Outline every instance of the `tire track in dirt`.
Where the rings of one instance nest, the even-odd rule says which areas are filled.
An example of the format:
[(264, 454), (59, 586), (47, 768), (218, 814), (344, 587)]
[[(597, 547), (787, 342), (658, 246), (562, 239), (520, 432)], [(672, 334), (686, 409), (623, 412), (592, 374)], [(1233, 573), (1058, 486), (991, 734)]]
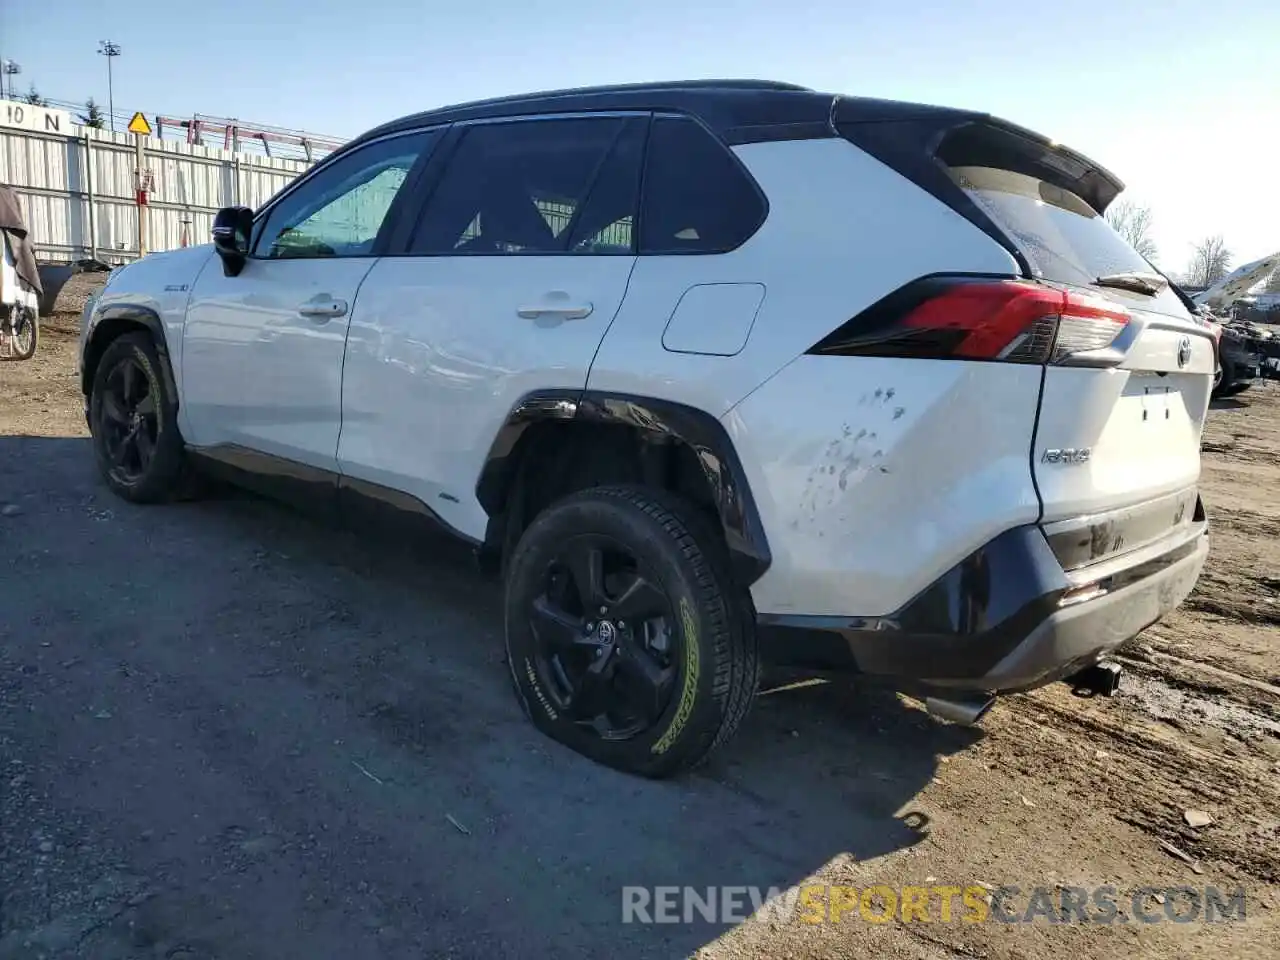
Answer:
[[(1018, 698), (1011, 704), (1019, 720), (1036, 726), (1065, 743), (1093, 742), (1103, 775), (1095, 777), (1099, 801), (1116, 818), (1195, 856), (1235, 867), (1249, 877), (1266, 882), (1280, 882), (1280, 789), (1280, 762), (1256, 750), (1229, 731), (1186, 722), (1172, 716), (1160, 719), (1148, 716), (1150, 691), (1142, 690), (1100, 705), (1095, 700), (1080, 706), (1064, 691), (1045, 696)], [(1182, 818), (1187, 809), (1208, 810), (1217, 822), (1202, 830), (1192, 830)], [(1016, 754), (1024, 748), (1012, 738), (1000, 747)], [(1074, 754), (1064, 749), (1063, 762)], [(1260, 717), (1258, 723), (1276, 723)]]

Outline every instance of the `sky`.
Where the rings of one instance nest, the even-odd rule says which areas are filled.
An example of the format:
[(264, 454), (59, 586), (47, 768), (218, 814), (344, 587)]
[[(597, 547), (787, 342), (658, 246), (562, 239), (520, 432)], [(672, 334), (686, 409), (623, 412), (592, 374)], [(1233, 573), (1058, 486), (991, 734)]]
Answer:
[(346, 137), (400, 115), (475, 98), (589, 84), (683, 78), (744, 77), (791, 81), (826, 91), (941, 104), (990, 112), (1055, 138), (1109, 168), (1127, 184), (1126, 197), (1152, 208), (1158, 263), (1168, 271), (1183, 271), (1198, 239), (1222, 233), (1237, 265), (1280, 249), (1280, 4), (1274, 0), (1082, 0), (1053, 4), (1006, 0), (789, 0), (463, 0), (216, 0), (0, 0), (0, 56), (20, 63), (19, 91), (33, 83), (44, 96), (65, 100), (108, 99), (106, 59), (96, 53), (99, 40), (114, 40), (123, 48), (113, 67), (115, 112), (222, 116)]

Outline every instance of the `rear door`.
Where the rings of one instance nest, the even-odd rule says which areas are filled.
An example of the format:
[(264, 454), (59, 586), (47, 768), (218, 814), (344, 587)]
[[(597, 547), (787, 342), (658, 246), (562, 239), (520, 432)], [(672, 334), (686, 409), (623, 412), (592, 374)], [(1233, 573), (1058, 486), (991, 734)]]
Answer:
[(1059, 322), (1054, 350), (1045, 372), (1038, 423), (1032, 451), (1033, 467), (1047, 522), (1169, 500), (1172, 519), (1198, 482), (1200, 440), (1214, 375), (1214, 345), (1209, 331), (1194, 321), (1168, 283), (1063, 180), (1015, 160), (995, 166), (990, 157), (970, 155), (947, 167), (953, 179), (1022, 250), (1037, 275), (1062, 290), (1069, 306)]
[(475, 497), (476, 482), (488, 450), (509, 412), (532, 390), (583, 388), (598, 346), (621, 304), (635, 260), (633, 228), (648, 118), (645, 114), (517, 119), (457, 124), (423, 190), (426, 199), (404, 248), (378, 262), (366, 280), (347, 337), (338, 461), (344, 475), (403, 491), (425, 503), (455, 529), (479, 539), (488, 519)]

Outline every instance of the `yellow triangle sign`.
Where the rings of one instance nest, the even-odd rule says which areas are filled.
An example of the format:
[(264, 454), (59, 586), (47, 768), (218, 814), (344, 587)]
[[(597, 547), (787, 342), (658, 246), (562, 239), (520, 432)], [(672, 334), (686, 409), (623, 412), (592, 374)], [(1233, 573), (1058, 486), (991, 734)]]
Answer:
[(151, 126), (142, 112), (136, 112), (131, 119), (127, 128), (129, 132), (145, 136), (150, 136), (152, 132)]

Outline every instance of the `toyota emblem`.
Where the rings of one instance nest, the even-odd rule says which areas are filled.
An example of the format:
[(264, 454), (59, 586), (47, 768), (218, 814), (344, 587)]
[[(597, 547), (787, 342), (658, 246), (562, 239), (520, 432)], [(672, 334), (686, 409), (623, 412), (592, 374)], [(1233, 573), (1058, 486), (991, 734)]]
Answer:
[(1179, 368), (1183, 368), (1187, 366), (1191, 359), (1192, 351), (1192, 345), (1190, 337), (1184, 336), (1179, 340), (1177, 355), (1177, 361)]

